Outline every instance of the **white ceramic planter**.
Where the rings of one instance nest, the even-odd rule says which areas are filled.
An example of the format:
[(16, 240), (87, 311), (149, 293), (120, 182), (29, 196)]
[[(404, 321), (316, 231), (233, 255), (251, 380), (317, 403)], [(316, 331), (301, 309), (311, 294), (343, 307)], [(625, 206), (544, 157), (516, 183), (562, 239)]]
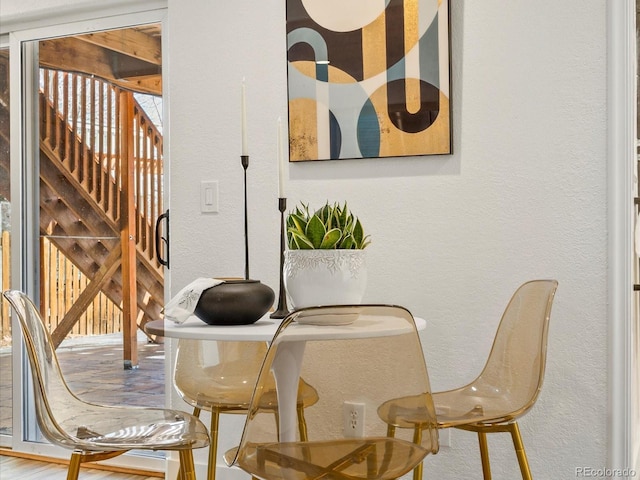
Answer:
[(284, 271), (284, 282), (291, 308), (297, 309), (311, 306), (357, 304), (361, 303), (366, 288), (367, 276), (365, 250), (331, 250), (285, 250)]

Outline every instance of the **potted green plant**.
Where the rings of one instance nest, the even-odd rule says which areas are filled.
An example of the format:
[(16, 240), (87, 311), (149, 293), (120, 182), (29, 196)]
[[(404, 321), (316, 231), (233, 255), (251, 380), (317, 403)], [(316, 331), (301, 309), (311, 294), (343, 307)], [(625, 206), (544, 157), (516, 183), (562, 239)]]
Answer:
[(366, 286), (366, 259), (364, 250), (370, 243), (370, 236), (365, 234), (362, 223), (349, 209), (346, 202), (342, 204), (328, 202), (317, 210), (310, 209), (308, 204), (302, 203), (289, 213), (286, 220), (288, 250), (285, 251), (284, 272), (284, 280), (289, 300), (294, 309), (318, 305), (357, 304), (361, 302)]

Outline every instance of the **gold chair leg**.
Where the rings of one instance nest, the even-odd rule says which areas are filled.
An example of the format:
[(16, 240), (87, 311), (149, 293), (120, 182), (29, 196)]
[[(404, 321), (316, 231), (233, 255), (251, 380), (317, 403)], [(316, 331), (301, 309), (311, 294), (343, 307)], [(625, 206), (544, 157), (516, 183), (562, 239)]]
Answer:
[(216, 462), (218, 439), (219, 422), (220, 412), (213, 407), (211, 413), (210, 436), (209, 454), (208, 461), (207, 480), (215, 480), (216, 468)]
[(395, 434), (396, 427), (390, 424), (387, 427), (387, 436), (391, 438), (392, 438), (396, 435)]
[(127, 452), (127, 450), (109, 451), (83, 452), (79, 450), (75, 450), (72, 454), (69, 464), (67, 476), (67, 480), (77, 480), (79, 475), (80, 466), (84, 463), (95, 462), (110, 459), (121, 455)]
[[(308, 434), (306, 420), (304, 416), (304, 408), (302, 404), (298, 404), (296, 409), (297, 411), (298, 425), (299, 429), (300, 441), (304, 442), (308, 441)], [(308, 461), (310, 461), (309, 454), (308, 450), (304, 450), (303, 454), (303, 458)], [(279, 430), (278, 432), (278, 439), (279, 437)]]
[(69, 464), (67, 474), (67, 480), (77, 480), (79, 475), (80, 466), (82, 462), (82, 454), (78, 452), (73, 452)]
[[(382, 472), (387, 471), (389, 465), (391, 461), (391, 457), (390, 452), (385, 452), (379, 471)], [(387, 424), (387, 437), (392, 438), (395, 436), (396, 427), (390, 424)]]
[(192, 451), (189, 447), (189, 449), (179, 450), (180, 465), (179, 476), (179, 480), (196, 480), (195, 464), (194, 464)]
[(307, 426), (306, 421), (304, 415), (304, 408), (301, 404), (297, 406), (297, 412), (299, 429), (300, 437), (300, 441), (307, 441), (308, 439)]
[(515, 423), (509, 424), (509, 431), (511, 434), (523, 480), (532, 480), (531, 472), (519, 429), (517, 422), (513, 422)]
[[(178, 471), (177, 476), (177, 480), (183, 480), (183, 473), (182, 462), (180, 462), (179, 470)], [(199, 418), (201, 411), (202, 410), (198, 407), (194, 407), (193, 414), (193, 416)]]
[(489, 457), (487, 438), (485, 431), (478, 431), (477, 434), (478, 436), (480, 452), (482, 464), (483, 476), (484, 480), (491, 480), (491, 473)]
[[(414, 468), (413, 475), (413, 480), (422, 480), (423, 472), (423, 462), (421, 462)], [(417, 445), (421, 445), (422, 439), (422, 429), (418, 427), (414, 428), (413, 443)]]

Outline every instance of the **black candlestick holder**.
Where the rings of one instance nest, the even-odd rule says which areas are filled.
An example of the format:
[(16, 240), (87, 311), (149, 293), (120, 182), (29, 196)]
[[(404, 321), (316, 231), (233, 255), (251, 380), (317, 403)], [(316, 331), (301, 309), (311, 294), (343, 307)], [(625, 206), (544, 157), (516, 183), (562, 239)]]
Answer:
[(247, 169), (249, 165), (249, 155), (241, 155), (241, 160), (242, 166), (244, 170), (244, 225), (245, 247), (245, 279), (247, 280), (250, 278), (249, 273), (249, 258), (248, 235), (248, 221), (247, 198)]
[(277, 308), (270, 316), (270, 318), (279, 319), (285, 318), (290, 313), (288, 309), (286, 297), (286, 292), (284, 284), (283, 270), (284, 264), (285, 236), (285, 228), (284, 213), (286, 209), (286, 198), (278, 198), (278, 208), (280, 212), (281, 227), (280, 236), (280, 280), (278, 302)]

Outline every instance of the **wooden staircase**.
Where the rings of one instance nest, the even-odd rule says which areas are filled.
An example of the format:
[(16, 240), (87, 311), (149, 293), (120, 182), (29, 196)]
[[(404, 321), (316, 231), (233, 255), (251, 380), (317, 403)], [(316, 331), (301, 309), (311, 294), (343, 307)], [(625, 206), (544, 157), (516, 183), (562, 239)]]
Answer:
[[(40, 120), (40, 234), (48, 239), (91, 280), (52, 335), (57, 346), (71, 330), (88, 304), (100, 291), (126, 312), (129, 297), (131, 320), (136, 325), (130, 329), (131, 345), (127, 345), (125, 333), (125, 368), (128, 361), (137, 364), (135, 348), (135, 328), (142, 328), (147, 321), (160, 318), (164, 302), (163, 269), (155, 253), (155, 220), (162, 212), (162, 135), (135, 100), (132, 93), (90, 76), (41, 69)], [(9, 197), (8, 155), (2, 154), (0, 164), (0, 194)], [(0, 122), (8, 121), (8, 92), (0, 92)], [(9, 128), (0, 128), (0, 149), (9, 149), (9, 139), (1, 135)], [(127, 260), (127, 248), (135, 249)], [(1, 58), (0, 68), (9, 68)]]

